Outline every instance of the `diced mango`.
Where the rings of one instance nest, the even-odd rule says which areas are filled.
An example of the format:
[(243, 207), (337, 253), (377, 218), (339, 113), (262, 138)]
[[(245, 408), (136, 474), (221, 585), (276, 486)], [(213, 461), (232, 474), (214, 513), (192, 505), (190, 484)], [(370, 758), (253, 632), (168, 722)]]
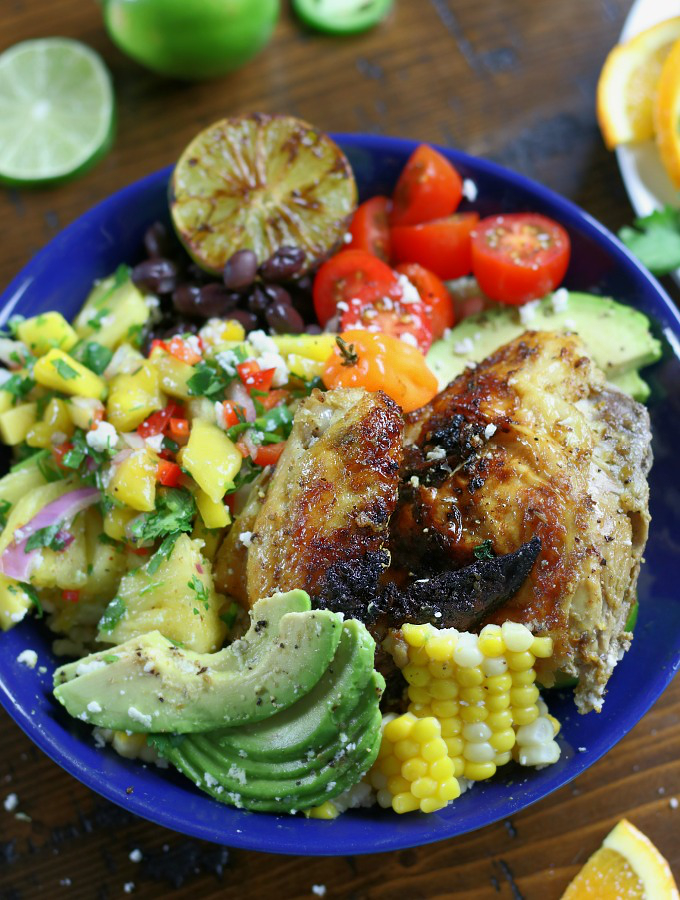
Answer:
[(72, 327), (60, 313), (55, 311), (41, 314), (25, 320), (18, 325), (17, 330), (18, 337), (31, 351), (36, 356), (43, 356), (51, 349), (56, 348), (68, 352), (78, 341), (78, 336)]
[(35, 424), (37, 417), (37, 403), (27, 403), (16, 406), (0, 413), (0, 437), (5, 444), (14, 446), (24, 441), (29, 430)]
[(14, 400), (14, 395), (7, 391), (0, 388), (0, 413), (5, 412), (13, 406)]
[(311, 380), (315, 377), (321, 377), (325, 368), (325, 363), (297, 354), (290, 354), (287, 359), (287, 363), (289, 370), (292, 374), (307, 380)]
[(74, 426), (86, 430), (90, 429), (94, 421), (102, 418), (105, 410), (104, 404), (100, 401), (93, 398), (77, 397), (72, 397), (67, 402), (67, 409), (71, 420)]
[(149, 318), (150, 312), (144, 297), (131, 280), (127, 279), (121, 283), (117, 282), (116, 276), (111, 276), (98, 284), (92, 291), (75, 321), (75, 330), (80, 338), (92, 337), (105, 346), (112, 348), (125, 341), (129, 342)]
[(212, 562), (215, 560), (217, 551), (222, 541), (223, 534), (221, 529), (209, 529), (204, 523), (200, 515), (194, 519), (194, 526), (191, 534), (192, 540), (196, 540), (201, 541), (203, 545), (202, 550), (203, 555)]
[(105, 371), (106, 378), (110, 379), (119, 374), (130, 374), (137, 370), (145, 358), (135, 347), (128, 343), (121, 343), (115, 351), (113, 356)]
[(199, 488), (195, 495), (195, 501), (204, 524), (208, 529), (225, 528), (231, 521), (231, 517), (228, 509), (221, 500), (216, 502), (201, 489)]
[(32, 605), (30, 597), (18, 582), (0, 573), (0, 630), (7, 631), (22, 620)]
[(160, 391), (160, 378), (153, 365), (145, 360), (133, 374), (121, 374), (112, 379), (107, 404), (107, 417), (111, 424), (119, 431), (125, 432), (132, 431), (153, 412), (162, 408), (165, 404)]
[(336, 347), (336, 335), (331, 333), (324, 333), (317, 335), (279, 335), (272, 338), (282, 356), (286, 357), (292, 354), (298, 355), (319, 362), (326, 362)]
[(35, 487), (45, 484), (44, 476), (36, 464), (27, 463), (14, 471), (10, 472), (0, 479), (0, 499), (13, 505)]
[(101, 399), (106, 396), (106, 385), (105, 381), (68, 354), (58, 349), (52, 349), (35, 363), (34, 370), (34, 376), (36, 381), (45, 387), (71, 395)]
[(150, 360), (158, 373), (162, 388), (168, 395), (181, 399), (187, 399), (191, 397), (187, 384), (188, 380), (195, 374), (194, 368), (163, 350), (161, 347), (156, 347), (152, 352)]
[(123, 507), (113, 507), (106, 512), (103, 522), (103, 529), (105, 534), (113, 540), (125, 542), (127, 538), (126, 533), (127, 525), (139, 514), (138, 510), (125, 506)]
[(125, 504), (135, 510), (146, 512), (152, 511), (155, 507), (156, 481), (156, 476), (158, 464), (158, 457), (145, 449), (135, 451), (117, 466), (108, 488), (109, 492), (114, 499)]
[(48, 402), (41, 421), (34, 424), (26, 435), (26, 441), (29, 446), (46, 449), (51, 448), (54, 443), (62, 443), (73, 434), (74, 427), (66, 402), (53, 396)]
[(216, 503), (222, 500), (227, 490), (232, 484), (241, 467), (242, 457), (235, 445), (222, 430), (215, 425), (202, 419), (195, 419), (192, 424), (189, 440), (185, 448), (181, 452), (181, 463), (187, 470), (201, 489)]
[(85, 534), (85, 512), (80, 512), (68, 527), (68, 531), (72, 535), (73, 539), (64, 550), (58, 551), (43, 547), (37, 564), (31, 573), (31, 582), (39, 588), (65, 590), (80, 590), (87, 580), (87, 568), (88, 564), (86, 539)]

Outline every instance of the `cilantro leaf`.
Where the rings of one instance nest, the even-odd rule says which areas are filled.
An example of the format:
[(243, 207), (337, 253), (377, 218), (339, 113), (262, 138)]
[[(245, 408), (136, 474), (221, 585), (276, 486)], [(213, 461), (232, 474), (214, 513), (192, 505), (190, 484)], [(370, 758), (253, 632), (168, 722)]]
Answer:
[(76, 370), (63, 360), (58, 358), (52, 361), (53, 366), (61, 377), (66, 380), (69, 380), (77, 378), (78, 374)]
[(95, 341), (87, 341), (79, 345), (77, 349), (73, 354), (80, 362), (96, 374), (101, 375), (104, 371), (112, 359), (113, 353), (110, 349)]
[(26, 540), (25, 553), (44, 547), (58, 552), (64, 549), (71, 542), (71, 537), (67, 532), (62, 529), (61, 523), (56, 523), (36, 531)]
[(7, 515), (11, 508), (12, 504), (7, 500), (3, 499), (4, 500), (0, 500), (0, 528), (4, 528), (7, 522)]
[(34, 587), (28, 583), (20, 582), (19, 584), (22, 589), (27, 595), (36, 608), (38, 618), (42, 618), (44, 613), (40, 599)]
[(187, 380), (187, 387), (191, 396), (206, 396), (210, 397), (222, 393), (232, 378), (226, 377), (214, 367), (205, 362), (201, 362), (194, 366), (195, 373)]
[(198, 601), (203, 604), (204, 607), (207, 611), (209, 608), (209, 595), (208, 590), (204, 583), (198, 578), (196, 574), (193, 574), (191, 580), (186, 584), (196, 595)]
[(182, 532), (178, 531), (166, 536), (163, 540), (154, 554), (148, 562), (146, 566), (147, 572), (152, 575), (156, 573), (165, 559), (169, 558), (176, 542)]
[(109, 633), (113, 631), (116, 626), (126, 613), (126, 604), (122, 597), (116, 596), (109, 604), (99, 622), (99, 629), (104, 632)]
[(489, 560), (494, 559), (496, 555), (494, 551), (492, 542), (489, 538), (473, 548), (474, 557), (478, 560)]
[(131, 535), (139, 542), (148, 542), (174, 533), (191, 531), (196, 513), (196, 506), (192, 495), (184, 489), (170, 488), (157, 495), (156, 509), (152, 512), (146, 513), (134, 520), (130, 528)]
[(656, 210), (649, 215), (635, 220), (632, 227), (627, 226), (619, 230), (619, 237), (623, 242), (654, 275), (667, 274), (680, 267), (680, 210), (667, 205), (663, 210)]
[(26, 396), (33, 388), (36, 384), (35, 380), (28, 376), (22, 376), (18, 374), (14, 374), (2, 384), (2, 390), (6, 391), (12, 395), (15, 403), (20, 399)]

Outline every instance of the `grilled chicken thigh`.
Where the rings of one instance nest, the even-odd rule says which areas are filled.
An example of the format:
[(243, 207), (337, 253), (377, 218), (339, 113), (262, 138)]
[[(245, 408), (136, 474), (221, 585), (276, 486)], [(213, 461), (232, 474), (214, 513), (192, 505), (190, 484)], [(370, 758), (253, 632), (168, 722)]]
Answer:
[(402, 457), (403, 420), (400, 408), (382, 392), (370, 393), (357, 389), (340, 389), (323, 393), (317, 390), (298, 407), (291, 433), (250, 533), (245, 575), (247, 597), (250, 604), (277, 591), (301, 588), (312, 594), (331, 564), (344, 560), (355, 560), (382, 552), (387, 542), (389, 520), (397, 504), (398, 475)]
[(631, 642), (624, 625), (632, 604), (649, 522), (647, 474), (651, 464), (649, 420), (645, 408), (606, 383), (604, 375), (590, 360), (577, 336), (529, 331), (459, 377), (425, 407), (406, 416), (405, 451), (398, 508), (390, 522), (392, 573), (407, 572), (422, 577), (474, 562), (474, 549), (488, 540), (497, 554), (511, 553), (535, 535), (541, 539), (541, 552), (528, 578), (511, 600), (490, 617), (490, 621), (516, 620), (554, 639), (555, 653), (540, 675), (548, 685), (557, 669), (579, 677), (575, 700), (581, 712), (599, 708), (611, 670)]

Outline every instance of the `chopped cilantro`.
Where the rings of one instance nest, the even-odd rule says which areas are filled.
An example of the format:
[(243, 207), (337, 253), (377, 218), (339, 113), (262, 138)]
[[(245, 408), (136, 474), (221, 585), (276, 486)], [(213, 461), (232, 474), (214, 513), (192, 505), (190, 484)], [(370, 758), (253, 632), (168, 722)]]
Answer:
[(18, 314), (13, 314), (9, 319), (7, 323), (8, 330), (12, 337), (16, 338), (18, 334), (18, 329), (19, 325), (25, 321), (25, 316)]
[(481, 560), (489, 560), (494, 559), (496, 555), (493, 549), (493, 545), (491, 540), (487, 539), (480, 544), (474, 547), (473, 552), (476, 559)]
[(126, 606), (123, 598), (116, 596), (109, 604), (99, 622), (99, 629), (104, 632), (109, 633), (113, 631), (126, 612)]
[(146, 569), (148, 573), (152, 575), (156, 573), (164, 560), (170, 557), (175, 543), (182, 532), (177, 531), (165, 537), (156, 551), (147, 564)]
[(192, 495), (184, 489), (169, 488), (157, 494), (156, 509), (152, 512), (143, 514), (134, 520), (130, 528), (131, 535), (139, 542), (152, 541), (165, 536), (179, 532), (191, 531), (196, 513), (196, 507)]
[(196, 396), (206, 396), (210, 397), (222, 393), (233, 378), (217, 370), (214, 366), (202, 361), (197, 364), (194, 368), (194, 374), (187, 380), (187, 387), (191, 395)]
[(98, 536), (98, 542), (108, 546), (119, 548), (121, 547), (121, 543), (117, 541), (105, 533), (101, 532)]
[(128, 342), (134, 347), (138, 349), (141, 347), (142, 343), (143, 326), (140, 324), (134, 324), (128, 329), (127, 336)]
[(237, 603), (232, 602), (227, 612), (220, 615), (220, 619), (224, 622), (227, 628), (231, 629), (237, 617), (239, 608)]
[(35, 531), (26, 541), (25, 550), (26, 553), (44, 547), (58, 552), (62, 550), (67, 546), (69, 537), (68, 533), (62, 530), (61, 522)]
[(101, 658), (107, 665), (115, 663), (119, 660), (119, 656), (112, 654), (106, 654)]
[(73, 469), (78, 469), (86, 457), (85, 451), (75, 449), (68, 450), (63, 456), (61, 461), (64, 466)]
[(58, 358), (52, 361), (53, 366), (61, 377), (66, 380), (71, 380), (77, 378), (78, 374), (76, 370), (63, 360)]
[(7, 515), (12, 505), (8, 500), (1, 499), (0, 502), (0, 527), (4, 528), (7, 522)]
[(619, 230), (619, 237), (626, 245), (653, 274), (658, 275), (667, 274), (680, 267), (680, 210), (668, 205), (664, 209), (654, 211), (650, 215), (635, 219), (632, 227), (627, 226)]
[(36, 382), (32, 377), (15, 374), (2, 384), (2, 389), (12, 395), (14, 403), (23, 398), (35, 387)]
[(193, 574), (191, 580), (186, 584), (196, 595), (198, 601), (203, 604), (204, 608), (208, 610), (210, 605), (209, 602), (209, 593), (205, 584), (198, 578), (196, 574)]
[(25, 593), (36, 608), (38, 617), (42, 619), (44, 612), (40, 599), (34, 587), (28, 583), (20, 582), (20, 586)]
[(113, 354), (110, 349), (95, 341), (87, 341), (80, 344), (77, 351), (72, 354), (84, 365), (96, 374), (101, 375), (109, 364), (112, 358)]

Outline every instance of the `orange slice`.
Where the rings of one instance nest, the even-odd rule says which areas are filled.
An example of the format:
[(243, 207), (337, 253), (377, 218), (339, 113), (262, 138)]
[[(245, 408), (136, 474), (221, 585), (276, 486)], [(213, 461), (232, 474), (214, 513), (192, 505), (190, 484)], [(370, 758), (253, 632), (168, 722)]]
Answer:
[(663, 66), (657, 89), (654, 113), (657, 141), (662, 163), (675, 187), (680, 187), (680, 136), (678, 129), (680, 110), (680, 39), (673, 46)]
[(617, 45), (608, 55), (599, 78), (597, 89), (597, 117), (607, 147), (611, 149), (620, 144), (648, 140), (654, 138), (654, 102), (657, 86), (664, 63), (673, 45), (680, 37), (680, 17), (675, 17), (661, 22), (642, 32), (627, 42)]
[(565, 891), (561, 900), (663, 900), (677, 900), (680, 896), (668, 863), (649, 839), (624, 818), (616, 826), (605, 839), (602, 845), (589, 859)]

